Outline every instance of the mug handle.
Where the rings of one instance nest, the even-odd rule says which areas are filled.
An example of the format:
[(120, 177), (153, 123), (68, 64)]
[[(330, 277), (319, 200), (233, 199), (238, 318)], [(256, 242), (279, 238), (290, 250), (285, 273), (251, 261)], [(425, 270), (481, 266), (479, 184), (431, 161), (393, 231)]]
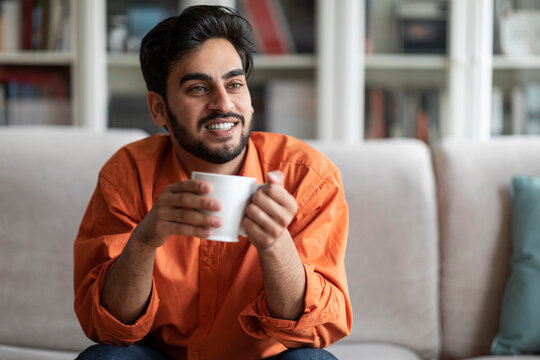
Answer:
[[(265, 183), (258, 184), (254, 183), (252, 186), (252, 192), (251, 190), (252, 197), (258, 189), (267, 184)], [(239, 231), (239, 235), (247, 238), (247, 234), (246, 234), (244, 229), (241, 225), (240, 227)], [(251, 201), (251, 196), (250, 199)], [(246, 205), (247, 207), (247, 204)]]

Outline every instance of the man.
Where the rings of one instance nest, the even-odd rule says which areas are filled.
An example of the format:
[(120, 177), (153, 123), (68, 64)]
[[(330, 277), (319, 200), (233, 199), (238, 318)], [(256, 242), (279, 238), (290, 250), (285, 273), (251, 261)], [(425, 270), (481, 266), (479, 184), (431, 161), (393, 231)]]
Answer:
[[(302, 142), (283, 135), (252, 132), (253, 110), (246, 80), (252, 66), (251, 46), (246, 37), (250, 25), (234, 11), (224, 7), (197, 6), (186, 9), (180, 16), (166, 19), (150, 31), (142, 41), (140, 57), (142, 71), (148, 88), (147, 102), (153, 121), (168, 130), (169, 135), (156, 135), (122, 148), (104, 166), (100, 173), (97, 186), (83, 219), (74, 246), (75, 268), (75, 310), (86, 336), (99, 343), (82, 352), (78, 359), (336, 359), (329, 353), (321, 349), (351, 332), (352, 316), (344, 267), (348, 214), (339, 172), (329, 160)], [(240, 237), (236, 244), (204, 240), (222, 223), (218, 216), (203, 214), (200, 210), (218, 211), (221, 204), (208, 196), (212, 186), (207, 182), (189, 180), (192, 170), (255, 177), (258, 183), (266, 183), (252, 198), (242, 223), (248, 238)]]

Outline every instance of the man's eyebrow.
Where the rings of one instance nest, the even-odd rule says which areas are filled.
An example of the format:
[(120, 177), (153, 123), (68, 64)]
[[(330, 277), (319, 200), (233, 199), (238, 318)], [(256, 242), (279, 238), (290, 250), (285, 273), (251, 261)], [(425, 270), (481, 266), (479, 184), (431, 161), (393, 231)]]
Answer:
[(238, 76), (245, 75), (245, 73), (243, 69), (236, 69), (230, 71), (223, 76), (223, 79), (229, 79), (233, 77)]
[(185, 75), (180, 79), (180, 86), (184, 84), (186, 82), (192, 80), (212, 81), (213, 79), (212, 77), (206, 74), (202, 73), (189, 73)]
[[(180, 79), (180, 86), (181, 86), (186, 82), (192, 80), (212, 81), (213, 79), (210, 75), (203, 73), (189, 73), (185, 75)], [(229, 79), (238, 76), (245, 75), (245, 73), (243, 69), (236, 69), (228, 72), (224, 75), (223, 74), (223, 79)]]

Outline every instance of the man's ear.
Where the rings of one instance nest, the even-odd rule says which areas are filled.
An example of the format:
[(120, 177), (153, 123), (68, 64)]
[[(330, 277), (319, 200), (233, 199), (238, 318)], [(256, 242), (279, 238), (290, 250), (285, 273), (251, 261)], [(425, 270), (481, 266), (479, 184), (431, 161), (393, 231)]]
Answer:
[(161, 95), (153, 91), (150, 91), (147, 96), (147, 101), (148, 107), (154, 123), (159, 127), (163, 127), (167, 125), (168, 119), (165, 102)]

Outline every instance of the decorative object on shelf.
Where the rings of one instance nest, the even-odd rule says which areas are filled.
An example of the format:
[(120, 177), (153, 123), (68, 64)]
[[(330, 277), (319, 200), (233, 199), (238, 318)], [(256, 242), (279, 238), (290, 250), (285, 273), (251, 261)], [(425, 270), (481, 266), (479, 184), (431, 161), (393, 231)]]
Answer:
[(128, 35), (126, 47), (128, 52), (139, 52), (140, 44), (144, 35), (154, 27), (158, 23), (168, 16), (162, 7), (149, 5), (147, 6), (133, 6), (127, 9), (127, 17)]
[(126, 52), (126, 45), (128, 33), (127, 24), (127, 16), (122, 14), (112, 16), (112, 26), (109, 31), (108, 38), (108, 45), (109, 51), (115, 53), (122, 52)]
[(142, 39), (147, 32), (160, 21), (170, 16), (176, 15), (179, 10), (179, 6), (185, 5), (184, 1), (162, 0), (116, 0), (107, 2), (108, 32), (108, 51), (115, 53), (123, 52), (138, 53)]
[(526, 9), (519, 9), (521, 10), (509, 11), (504, 12), (499, 20), (499, 37), (501, 50), (503, 54), (515, 56), (524, 55), (540, 54), (540, 10)]
[(395, 8), (396, 34), (396, 44), (399, 51), (406, 53), (446, 53), (447, 45), (447, 6), (446, 2), (440, 1), (415, 1), (413, 2), (405, 2), (397, 4)]

